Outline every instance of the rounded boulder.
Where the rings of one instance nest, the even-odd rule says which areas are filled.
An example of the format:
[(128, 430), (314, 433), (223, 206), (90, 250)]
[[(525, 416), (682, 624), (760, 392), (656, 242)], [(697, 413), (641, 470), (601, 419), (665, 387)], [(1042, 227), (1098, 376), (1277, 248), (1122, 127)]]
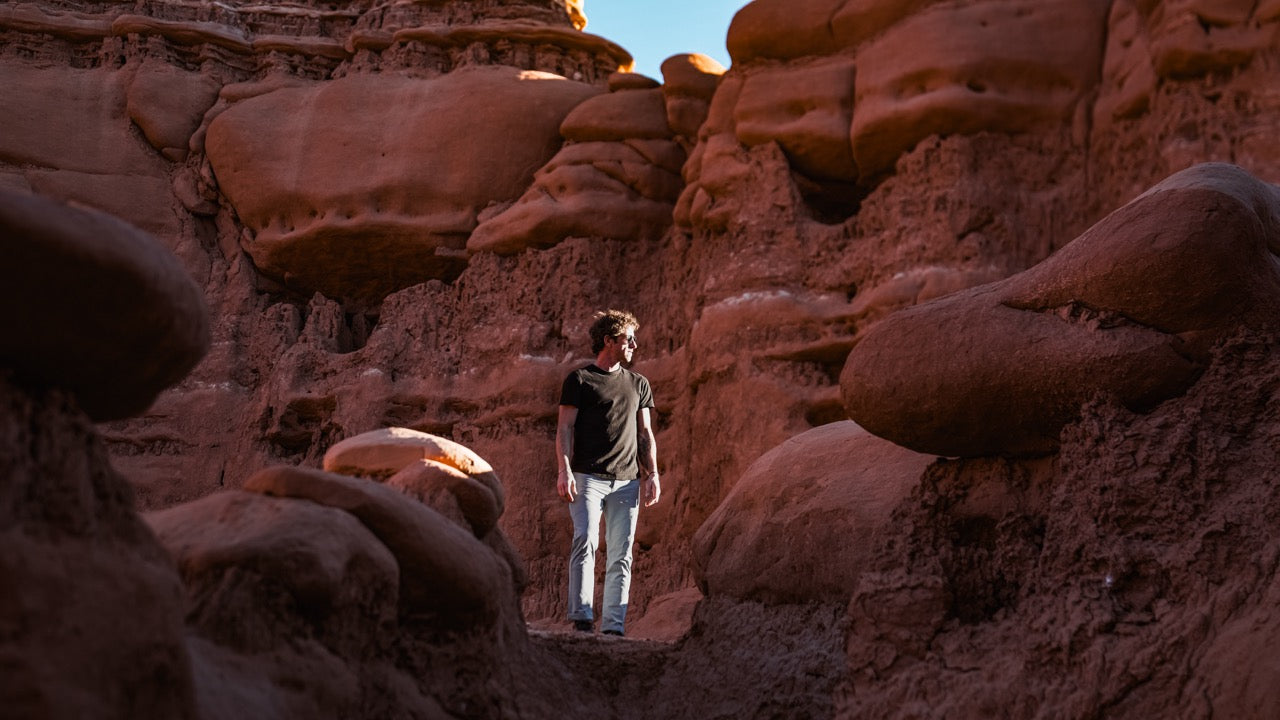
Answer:
[(15, 369), (21, 378), (70, 390), (86, 413), (97, 422), (118, 419), (142, 413), (162, 390), (184, 377), (204, 355), (210, 345), (210, 327), (203, 296), (177, 259), (152, 236), (108, 214), (81, 207), (72, 207), (38, 196), (0, 190), (0, 249), (6, 260), (0, 267), (0, 302), (16, 310), (0, 343), (0, 364)]
[(849, 416), (872, 432), (920, 452), (967, 457), (1046, 454), (1057, 450), (1061, 429), (1078, 417), (1081, 405), (1097, 397), (1111, 398), (1133, 411), (1144, 412), (1186, 391), (1202, 373), (1214, 344), (1242, 330), (1275, 331), (1280, 319), (1280, 189), (1258, 180), (1236, 166), (1212, 163), (1179, 172), (1108, 216), (1039, 265), (1001, 281), (976, 287), (895, 313), (868, 330), (851, 351), (841, 376), (842, 397)]
[(254, 654), (294, 640), (300, 632), (311, 633), (340, 654), (353, 656), (374, 647), (382, 624), (393, 619), (399, 579), (396, 560), (380, 540), (349, 513), (312, 502), (230, 490), (148, 515), (144, 518), (174, 558), (188, 595), (188, 620), (204, 637), (236, 650)]
[(373, 481), (305, 468), (282, 466), (261, 470), (246, 481), (243, 489), (272, 496), (304, 499), (348, 512), (361, 521), (390, 550), (400, 567), (400, 611), (408, 615), (429, 615), (448, 626), (459, 628), (480, 626), (497, 621), (503, 610), (514, 602), (515, 592), (510, 569), (498, 555), (468, 532), (435, 511), (397, 491)]
[(721, 596), (771, 603), (844, 601), (852, 594), (879, 532), (888, 525), (894, 507), (911, 493), (935, 457), (917, 453), (876, 437), (849, 420), (824, 425), (791, 438), (757, 459), (693, 537), (693, 561), (696, 579), (706, 597)]

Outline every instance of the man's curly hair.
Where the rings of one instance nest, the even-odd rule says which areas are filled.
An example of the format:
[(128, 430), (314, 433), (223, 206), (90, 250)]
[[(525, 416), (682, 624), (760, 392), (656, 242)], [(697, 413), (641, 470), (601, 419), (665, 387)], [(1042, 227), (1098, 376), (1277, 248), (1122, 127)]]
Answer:
[(592, 342), (592, 352), (597, 354), (603, 350), (606, 338), (624, 334), (629, 330), (633, 332), (639, 329), (639, 324), (634, 314), (621, 310), (612, 309), (605, 311), (597, 312), (594, 316), (594, 320), (589, 330), (590, 337)]

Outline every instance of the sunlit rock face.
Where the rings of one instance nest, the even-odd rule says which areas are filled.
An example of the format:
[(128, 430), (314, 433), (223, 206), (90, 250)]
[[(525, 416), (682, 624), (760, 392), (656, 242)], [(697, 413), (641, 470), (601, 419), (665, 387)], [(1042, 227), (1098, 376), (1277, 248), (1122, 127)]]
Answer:
[(136, 9), (114, 6), (73, 11), (26, 4), (0, 8), (0, 30), (15, 53), (0, 82), (5, 102), (0, 154), (12, 166), (0, 168), (0, 184), (102, 208), (164, 237), (192, 232), (192, 217), (215, 217), (222, 200), (248, 232), (239, 239), (262, 274), (293, 292), (324, 294), (368, 307), (399, 288), (435, 278), (453, 279), (466, 264), (465, 243), (480, 211), (493, 204), (509, 203), (526, 190), (535, 171), (560, 148), (559, 123), (578, 102), (602, 91), (605, 77), (632, 60), (619, 46), (583, 31), (581, 2), (521, 2), (493, 4), (457, 0), (445, 3), (334, 4), (324, 8), (237, 3), (208, 6), (160, 2)]
[(1044, 2), (1021, 0), (1013, 2), (977, 2), (961, 6), (932, 4), (886, 28), (882, 33), (858, 46), (855, 57), (858, 69), (851, 140), (860, 173), (869, 177), (890, 169), (897, 157), (923, 139), (936, 133), (1025, 132), (1070, 122), (1096, 80), (1106, 28), (1107, 2), (1100, 0), (1063, 0)]
[[(1103, 0), (1039, 2), (907, 3), (819, 0), (799, 4), (770, 0), (757, 0), (736, 15), (727, 41), (735, 62), (778, 60), (792, 61), (748, 76), (737, 102), (737, 139), (749, 146), (776, 140), (798, 169), (817, 179), (855, 181), (872, 179), (890, 169), (899, 155), (934, 133), (1022, 132), (1070, 120), (1097, 77), (1109, 3)], [(776, 105), (761, 101), (760, 94), (778, 98)]]
[(500, 207), (473, 233), (467, 244), (468, 251), (506, 254), (554, 245), (569, 237), (588, 237), (645, 240), (658, 239), (671, 223), (673, 207), (683, 187), (681, 172), (691, 140), (706, 115), (707, 103), (723, 68), (706, 56), (676, 56), (663, 65), (676, 77), (671, 89), (622, 73), (611, 78), (611, 92), (582, 102), (564, 120), (559, 130), (567, 145), (539, 170), (531, 187), (511, 207)]
[(855, 66), (852, 60), (839, 58), (831, 62), (816, 64), (799, 71), (784, 66), (750, 75), (744, 82), (733, 110), (737, 139), (748, 147), (776, 141), (798, 170), (816, 178), (852, 181), (858, 177), (849, 139), (849, 127), (852, 120)]
[(659, 236), (669, 223), (670, 209), (680, 189), (679, 169), (685, 155), (672, 141), (661, 90), (655, 89), (624, 89), (586, 101), (566, 117), (560, 132), (570, 143), (540, 170), (534, 183), (513, 208), (491, 219), (472, 236), (467, 247), (474, 252), (491, 251), (508, 254), (529, 248), (550, 246), (568, 237)]
[[(1266, 3), (1214, 2), (1135, 3), (1131, 0), (941, 3), (934, 0), (879, 2), (872, 0), (756, 0), (737, 13), (726, 40), (735, 65), (734, 86), (722, 94), (723, 115), (709, 129), (708, 157), (695, 157), (695, 164), (731, 164), (735, 158), (715, 152), (719, 135), (732, 134), (734, 147), (777, 143), (799, 177), (799, 189), (817, 206), (829, 203), (834, 183), (855, 185), (842, 191), (854, 199), (892, 173), (897, 160), (931, 136), (1070, 133), (1079, 144), (1090, 131), (1090, 114), (1096, 131), (1146, 114), (1160, 83), (1237, 70), (1276, 46), (1278, 11)], [(700, 192), (717, 199), (734, 194), (715, 180), (727, 170), (693, 168), (686, 194), (698, 226), (720, 226), (720, 214), (706, 214), (707, 201), (692, 202)], [(689, 216), (677, 212), (677, 222), (690, 223)]]
[(269, 91), (234, 104), (211, 122), (205, 148), (220, 186), (252, 234), (244, 246), (262, 272), (284, 279), (286, 284), (340, 298), (379, 299), (391, 291), (432, 278), (453, 279), (466, 265), (465, 243), (485, 207), (517, 198), (532, 179), (532, 169), (545, 163), (560, 146), (559, 126), (570, 110), (599, 91), (553, 74), (499, 67), (460, 70), (426, 80), (392, 75), (349, 76), (325, 83)]
[[(735, 17), (728, 41), (734, 61), (761, 59), (803, 60), (837, 55), (845, 64), (789, 63), (780, 70), (749, 78), (738, 104), (746, 114), (758, 103), (749, 90), (754, 83), (787, 87), (796, 100), (778, 105), (796, 116), (737, 124), (739, 140), (749, 145), (777, 139), (799, 168), (816, 178), (864, 181), (887, 171), (901, 153), (933, 133), (1021, 132), (1070, 119), (1097, 76), (1098, 54), (1106, 28), (1106, 1), (1035, 3), (1029, 0), (1016, 3), (868, 3), (864, 1), (809, 1), (799, 13), (780, 1), (756, 1)], [(836, 158), (844, 158), (838, 167), (815, 168), (805, 149), (805, 138), (823, 137)], [(780, 24), (792, 32), (778, 33)]]

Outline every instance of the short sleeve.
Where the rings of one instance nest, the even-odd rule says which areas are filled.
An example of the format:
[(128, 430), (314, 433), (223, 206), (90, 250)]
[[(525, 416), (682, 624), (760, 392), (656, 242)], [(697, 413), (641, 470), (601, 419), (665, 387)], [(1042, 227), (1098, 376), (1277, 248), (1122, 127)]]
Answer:
[(642, 409), (655, 407), (650, 385), (647, 379), (642, 376), (638, 376), (638, 382), (639, 401), (638, 408)]
[(559, 404), (568, 406), (579, 407), (581, 398), (581, 384), (576, 371), (568, 375), (563, 382), (560, 397)]

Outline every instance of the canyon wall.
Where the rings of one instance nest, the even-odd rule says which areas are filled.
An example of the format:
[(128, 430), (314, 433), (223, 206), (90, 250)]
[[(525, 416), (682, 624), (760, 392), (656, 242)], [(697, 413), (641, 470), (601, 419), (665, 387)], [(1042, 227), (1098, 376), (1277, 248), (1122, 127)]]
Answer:
[(1027, 268), (1156, 181), (1196, 161), (1227, 160), (1272, 180), (1280, 161), (1272, 144), (1276, 9), (1223, 3), (1019, 2), (927, 3), (809, 2), (800, 7), (759, 0), (740, 11), (729, 31), (732, 72), (692, 55), (664, 64), (664, 83), (612, 71), (629, 63), (625, 50), (579, 30), (573, 4), (549, 2), (293, 6), (146, 4), (8, 5), (0, 15), (5, 69), (0, 184), (108, 210), (165, 240), (203, 289), (213, 317), (214, 346), (203, 363), (141, 416), (104, 427), (108, 451), (150, 509), (200, 497), (278, 461), (314, 465), (328, 446), (350, 435), (395, 424), (465, 441), (491, 460), (518, 499), (503, 522), (535, 577), (525, 608), (534, 618), (557, 613), (568, 524), (550, 486), (552, 425), (559, 378), (590, 355), (584, 326), (600, 306), (628, 306), (643, 319), (637, 369), (653, 379), (667, 501), (641, 519), (638, 602), (688, 586), (687, 541), (756, 457), (790, 436), (845, 416), (837, 381), (858, 332), (893, 310)]
[[(999, 611), (1021, 592), (1049, 592), (1072, 564), (1034, 565), (1052, 510), (1089, 514), (1053, 478), (1107, 485), (1108, 463), (1160, 441), (1146, 412), (1213, 400), (1207, 382), (1240, 365), (1269, 378), (1263, 343), (1272, 296), (1262, 291), (1220, 297), (1233, 262), (1271, 262), (1270, 255), (1191, 253), (1192, 262), (1150, 263), (1151, 237), (1178, 236), (1184, 197), (1168, 195), (1130, 254), (1048, 258), (1077, 237), (1105, 247), (1128, 226), (1112, 214), (1175, 173), (1202, 162), (1232, 163), (1260, 181), (1279, 182), (1280, 3), (1219, 0), (975, 0), (971, 1), (757, 0), (740, 10), (728, 32), (731, 70), (694, 54), (668, 59), (660, 81), (631, 74), (625, 50), (585, 31), (582, 2), (432, 3), (11, 3), (0, 9), (0, 188), (104, 210), (160, 238), (203, 294), (212, 337), (203, 361), (141, 412), (101, 415), (104, 449), (145, 510), (162, 510), (241, 487), (261, 469), (281, 464), (317, 468), (331, 446), (367, 431), (398, 426), (460, 441), (491, 463), (506, 491), (500, 526), (529, 573), (521, 608), (527, 620), (554, 621), (562, 612), (569, 519), (553, 488), (554, 409), (562, 376), (590, 359), (586, 328), (595, 309), (624, 306), (642, 319), (635, 369), (653, 381), (664, 501), (640, 515), (633, 617), (696, 586), (708, 599), (694, 621), (715, 628), (715, 603), (834, 604), (856, 599), (845, 621), (821, 627), (850, 634), (842, 709), (885, 709), (932, 671), (929, 641), (989, 648), (972, 634), (994, 617), (1002, 634), (1028, 630)], [(851, 564), (796, 584), (798, 555), (725, 552), (721, 537), (772, 548), (819, 522), (806, 510), (779, 528), (758, 519), (795, 510), (781, 483), (793, 475), (870, 514), (828, 520), (809, 541), (819, 554), (833, 535), (860, 546)], [(887, 486), (855, 492), (813, 465), (861, 447), (894, 471), (864, 471)], [(1126, 326), (1128, 351), (1081, 358), (1072, 332)], [(986, 478), (1001, 477), (996, 508), (957, 517), (950, 503)], [(1043, 331), (1057, 346), (1031, 357), (1018, 339), (1053, 312), (1075, 323)], [(1155, 612), (1140, 571), (1121, 570), (1128, 612)], [(1023, 582), (993, 585), (992, 542)], [(901, 570), (912, 552), (949, 558), (935, 573)], [(1094, 282), (1097, 262), (1134, 268), (1128, 277)], [(907, 615), (874, 617), (876, 597), (894, 597)], [(1201, 444), (1162, 452), (1206, 462)], [(793, 459), (769, 453), (806, 442), (815, 444)], [(1128, 475), (1173, 463), (1144, 456)], [(1184, 284), (1200, 304), (1175, 313)], [(1221, 419), (1220, 432), (1266, 433)], [(1179, 606), (1213, 599), (1179, 595)]]

